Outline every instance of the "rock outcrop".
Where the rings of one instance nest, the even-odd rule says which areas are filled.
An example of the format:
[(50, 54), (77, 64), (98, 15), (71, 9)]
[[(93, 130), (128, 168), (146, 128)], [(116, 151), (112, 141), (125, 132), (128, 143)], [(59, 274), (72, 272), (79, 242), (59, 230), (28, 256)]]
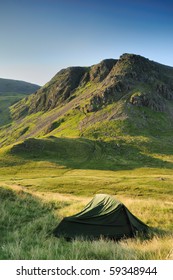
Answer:
[[(11, 111), (13, 120), (25, 117), (26, 115), (42, 111), (44, 112), (61, 107), (68, 103), (72, 104), (71, 109), (74, 109), (74, 103), (76, 107), (82, 110), (86, 113), (98, 111), (107, 105), (116, 102), (122, 98), (126, 98), (129, 103), (134, 106), (144, 106), (156, 111), (164, 111), (166, 100), (173, 100), (173, 68), (159, 64), (141, 56), (132, 54), (124, 54), (118, 59), (120, 60), (110, 59), (104, 60), (98, 64), (90, 67), (71, 67), (61, 70), (54, 76), (52, 80), (32, 95), (26, 98), (13, 106)], [(83, 97), (79, 98), (80, 94), (85, 94)], [(77, 100), (73, 102), (71, 102), (72, 100)]]

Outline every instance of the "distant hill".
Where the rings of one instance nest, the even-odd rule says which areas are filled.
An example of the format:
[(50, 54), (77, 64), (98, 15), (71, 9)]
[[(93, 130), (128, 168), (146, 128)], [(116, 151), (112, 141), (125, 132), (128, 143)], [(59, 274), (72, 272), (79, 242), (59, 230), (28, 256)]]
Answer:
[(0, 93), (12, 92), (26, 94), (30, 94), (34, 92), (40, 88), (41, 87), (35, 84), (30, 83), (23, 81), (8, 79), (6, 79), (0, 78)]
[(9, 79), (4, 79), (0, 78), (0, 125), (3, 125), (9, 122), (11, 118), (10, 117), (10, 113), (9, 108), (10, 106), (26, 96), (32, 93), (33, 93), (40, 88), (40, 86), (22, 81), (13, 80)]

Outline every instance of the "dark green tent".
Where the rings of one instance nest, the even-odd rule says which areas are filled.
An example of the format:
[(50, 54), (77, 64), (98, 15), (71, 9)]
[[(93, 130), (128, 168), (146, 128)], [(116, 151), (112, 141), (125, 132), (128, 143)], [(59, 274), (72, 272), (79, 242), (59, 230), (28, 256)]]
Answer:
[(112, 197), (108, 195), (102, 194), (97, 194), (91, 201), (81, 212), (77, 214), (63, 219), (54, 231), (55, 236), (60, 237), (62, 236), (68, 239), (73, 239), (77, 237), (80, 237), (92, 239), (103, 237), (114, 239), (119, 239), (125, 237), (133, 237), (138, 232), (147, 232), (148, 226), (146, 225), (132, 214), (122, 203), (116, 200)]

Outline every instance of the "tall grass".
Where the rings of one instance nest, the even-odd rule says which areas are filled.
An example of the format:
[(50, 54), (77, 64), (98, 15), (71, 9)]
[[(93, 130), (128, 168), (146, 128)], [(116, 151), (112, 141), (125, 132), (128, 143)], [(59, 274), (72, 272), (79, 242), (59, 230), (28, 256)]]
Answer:
[[(9, 189), (0, 187), (0, 230), (1, 234), (0, 247), (0, 259), (59, 259), (63, 260), (72, 259), (135, 259), (166, 259), (171, 257), (170, 253), (172, 248), (172, 237), (170, 228), (171, 218), (168, 214), (171, 208), (165, 205), (162, 207), (167, 219), (164, 230), (153, 230), (150, 237), (147, 240), (139, 236), (134, 239), (126, 239), (116, 242), (102, 239), (95, 241), (86, 241), (79, 239), (69, 242), (63, 239), (56, 238), (52, 235), (52, 231), (57, 225), (60, 220), (60, 216), (66, 215), (74, 212), (78, 210), (79, 206), (82, 207), (88, 199), (73, 198), (71, 201), (70, 196), (59, 197), (54, 197), (42, 200), (32, 195), (21, 191), (15, 192)], [(146, 202), (141, 200), (136, 201), (128, 198), (125, 199), (127, 206), (137, 214), (140, 215), (140, 211)], [(150, 217), (150, 224), (159, 225), (161, 220), (157, 214), (157, 222), (151, 218), (155, 216), (152, 213), (152, 202), (150, 208), (148, 203), (144, 218), (145, 222)], [(137, 206), (132, 207), (133, 204)]]

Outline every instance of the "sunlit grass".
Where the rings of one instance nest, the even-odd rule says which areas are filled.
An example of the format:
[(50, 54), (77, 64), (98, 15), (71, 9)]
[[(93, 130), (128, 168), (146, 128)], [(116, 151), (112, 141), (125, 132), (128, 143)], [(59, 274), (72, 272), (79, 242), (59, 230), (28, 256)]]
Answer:
[[(121, 197), (123, 201), (138, 217), (142, 217), (145, 222), (148, 220), (149, 225), (157, 226), (158, 228), (152, 231), (150, 236), (146, 239), (139, 236), (134, 239), (125, 239), (118, 242), (102, 239), (95, 241), (86, 241), (79, 239), (69, 242), (53, 237), (52, 232), (53, 228), (56, 227), (62, 216), (70, 215), (81, 209), (90, 198), (70, 196), (71, 195), (57, 195), (49, 193), (47, 197), (39, 193), (42, 199), (34, 197), (29, 194), (19, 191), (14, 193), (7, 189), (0, 188), (1, 195), (0, 197), (1, 201), (0, 206), (1, 213), (0, 220), (1, 237), (0, 252), (0, 259), (78, 259), (135, 259), (170, 259), (171, 255), (172, 243), (173, 237), (169, 228), (172, 223), (170, 212), (171, 205), (165, 203), (155, 206), (155, 212), (152, 207), (156, 204), (154, 200), (143, 200)], [(161, 228), (162, 215), (157, 215), (158, 210), (164, 211), (167, 222)], [(143, 216), (144, 205), (147, 207)], [(153, 219), (155, 216), (156, 220)]]
[[(0, 150), (0, 184), (4, 187), (9, 187), (17, 192), (17, 195), (9, 193), (6, 198), (1, 195), (0, 209), (1, 213), (1, 233), (0, 258), (5, 259), (164, 259), (171, 258), (173, 223), (173, 178), (172, 169), (173, 158), (171, 145), (161, 150), (162, 143), (153, 142), (153, 146), (146, 138), (138, 137), (138, 142), (133, 141), (131, 137), (126, 138), (126, 144), (120, 139), (115, 142), (92, 141), (92, 140), (78, 138), (74, 139), (49, 137), (49, 138), (27, 140), (24, 144), (18, 145), (13, 149), (13, 145)], [(51, 233), (62, 218), (79, 212), (97, 193), (111, 194), (124, 203), (132, 213), (152, 228), (152, 234), (148, 239), (140, 238), (123, 240), (118, 243), (106, 240), (92, 241), (77, 240), (70, 242), (53, 237)], [(167, 143), (171, 140), (167, 138)]]

